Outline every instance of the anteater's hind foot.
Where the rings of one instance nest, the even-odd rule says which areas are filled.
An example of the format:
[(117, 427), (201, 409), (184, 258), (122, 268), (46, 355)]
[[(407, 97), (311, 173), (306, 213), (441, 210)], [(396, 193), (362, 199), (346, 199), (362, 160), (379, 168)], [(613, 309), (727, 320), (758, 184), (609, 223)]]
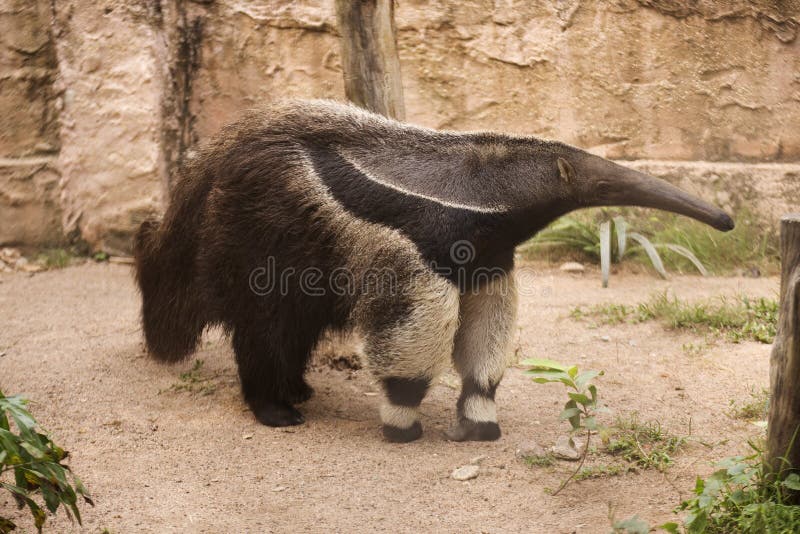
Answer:
[(286, 397), (290, 404), (301, 404), (311, 399), (314, 394), (314, 389), (302, 378), (290, 387)]
[(290, 405), (277, 402), (262, 401), (258, 407), (250, 406), (257, 420), (262, 424), (273, 427), (281, 427), (298, 425), (305, 422), (305, 418), (297, 409)]
[(445, 432), (447, 439), (451, 441), (493, 441), (499, 439), (501, 435), (501, 431), (499, 425), (495, 422), (478, 422), (463, 418), (457, 425)]

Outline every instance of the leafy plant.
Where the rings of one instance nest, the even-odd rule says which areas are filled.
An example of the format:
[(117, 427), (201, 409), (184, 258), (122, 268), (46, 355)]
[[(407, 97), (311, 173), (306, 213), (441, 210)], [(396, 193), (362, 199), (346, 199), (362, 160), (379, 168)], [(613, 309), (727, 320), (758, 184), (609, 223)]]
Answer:
[(580, 372), (577, 366), (566, 366), (554, 361), (545, 359), (527, 359), (521, 363), (531, 368), (526, 373), (532, 376), (532, 380), (537, 383), (562, 383), (567, 389), (568, 398), (559, 419), (569, 421), (572, 433), (585, 432), (585, 444), (576, 470), (566, 479), (552, 495), (557, 495), (582, 469), (588, 453), (592, 433), (600, 429), (596, 416), (601, 408), (598, 404), (597, 389), (595, 385), (591, 383), (594, 378), (603, 375), (602, 371), (589, 370)]
[[(776, 476), (763, 465), (761, 448), (750, 441), (754, 453), (748, 456), (738, 456), (726, 459), (718, 464), (719, 469), (706, 479), (697, 478), (694, 490), (694, 497), (683, 502), (679, 509), (687, 512), (684, 522), (686, 533), (753, 533), (757, 532), (792, 533), (800, 530), (800, 506), (791, 504), (790, 498), (794, 492), (800, 491), (800, 475), (791, 472), (787, 477)], [(671, 532), (679, 532), (676, 526)]]
[[(576, 249), (593, 258), (600, 261), (603, 279), (603, 286), (607, 288), (611, 262), (621, 262), (628, 252), (644, 252), (659, 275), (666, 279), (667, 274), (658, 249), (669, 251), (690, 261), (703, 276), (707, 275), (708, 271), (692, 251), (685, 246), (674, 243), (663, 243), (655, 244), (641, 233), (629, 231), (629, 225), (622, 216), (616, 216), (611, 219), (601, 222), (598, 227), (570, 217), (564, 217), (537, 235), (531, 242), (532, 246), (560, 246)], [(632, 240), (636, 245), (629, 249), (627, 245)]]
[[(27, 401), (19, 396), (6, 397), (0, 390), (0, 487), (10, 492), (20, 508), (27, 506), (33, 518), (35, 526), (40, 533), (47, 517), (45, 512), (35, 498), (41, 497), (47, 510), (54, 514), (63, 503), (65, 512), (70, 519), (75, 518), (80, 525), (81, 518), (78, 506), (78, 496), (91, 505), (92, 501), (82, 483), (64, 462), (69, 454), (56, 444), (45, 434), (37, 430), (37, 423), (27, 409)], [(16, 529), (16, 525), (10, 519), (0, 516), (0, 533), (6, 533)], [(13, 473), (13, 482), (3, 481), (6, 473)], [(13, 432), (12, 420), (17, 432)]]
[(647, 523), (636, 516), (624, 521), (615, 522), (612, 517), (613, 532), (625, 533), (646, 532), (658, 529), (675, 534), (682, 532), (689, 534), (728, 534), (773, 533), (788, 534), (800, 531), (800, 506), (792, 503), (800, 489), (800, 473), (774, 473), (764, 465), (762, 447), (751, 441), (747, 444), (754, 450), (750, 455), (727, 458), (717, 464), (718, 469), (706, 479), (697, 477), (692, 497), (682, 502), (675, 512), (685, 512), (682, 523), (669, 522), (651, 529)]

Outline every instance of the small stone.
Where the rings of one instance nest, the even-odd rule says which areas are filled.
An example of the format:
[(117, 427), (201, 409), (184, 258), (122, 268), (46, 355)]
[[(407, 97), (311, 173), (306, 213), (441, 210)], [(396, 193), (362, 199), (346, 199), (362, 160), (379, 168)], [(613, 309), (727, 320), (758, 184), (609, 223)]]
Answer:
[(628, 344), (632, 347), (636, 347), (638, 344), (636, 340), (632, 339), (630, 339)]
[(610, 342), (611, 340), (610, 336), (606, 335), (602, 335), (604, 336), (600, 336), (600, 340), (604, 342)]
[(562, 264), (559, 268), (561, 271), (569, 273), (581, 273), (585, 272), (585, 268), (582, 264), (575, 262), (567, 262)]
[(516, 449), (515, 454), (516, 458), (543, 457), (547, 455), (547, 451), (535, 441), (531, 440), (520, 443)]
[(481, 455), (472, 458), (469, 463), (472, 465), (479, 465), (485, 460), (489, 458), (489, 456), (487, 455)]
[(21, 269), (25, 268), (28, 264), (29, 263), (27, 259), (23, 257), (19, 257), (21, 258), (16, 259), (14, 264), (16, 268), (21, 270)]
[(577, 449), (574, 440), (568, 436), (560, 436), (555, 444), (551, 449), (552, 454), (557, 458), (570, 461), (576, 461), (580, 458), (580, 454)]
[(241, 437), (245, 440), (249, 440), (253, 438), (253, 434), (245, 434)]
[(273, 493), (274, 492), (280, 492), (284, 491), (289, 488), (282, 486), (276, 486), (272, 488)]
[(454, 480), (461, 481), (465, 481), (473, 479), (477, 477), (479, 472), (479, 467), (476, 465), (466, 465), (456, 469), (452, 472), (451, 476)]

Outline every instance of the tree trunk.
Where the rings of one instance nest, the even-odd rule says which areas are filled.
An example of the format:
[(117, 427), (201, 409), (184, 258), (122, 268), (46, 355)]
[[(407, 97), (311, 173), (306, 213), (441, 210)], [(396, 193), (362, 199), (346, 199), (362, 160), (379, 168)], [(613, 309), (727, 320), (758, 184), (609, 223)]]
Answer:
[(783, 216), (781, 223), (781, 246), (782, 268), (779, 325), (771, 357), (771, 397), (768, 422), (767, 451), (766, 464), (782, 478), (791, 470), (800, 469), (800, 413), (800, 214)]
[(349, 100), (366, 109), (400, 120), (405, 119), (401, 73), (396, 44), (393, 0), (336, 0), (337, 17), (341, 36), (341, 53), (346, 95)]

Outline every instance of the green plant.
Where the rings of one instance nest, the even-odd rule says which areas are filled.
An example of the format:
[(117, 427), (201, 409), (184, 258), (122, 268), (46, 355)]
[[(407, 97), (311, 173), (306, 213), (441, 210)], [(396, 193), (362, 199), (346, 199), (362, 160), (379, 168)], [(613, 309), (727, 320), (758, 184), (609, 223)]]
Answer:
[[(27, 401), (19, 396), (6, 397), (0, 390), (0, 487), (10, 492), (20, 508), (27, 506), (33, 518), (35, 526), (40, 533), (47, 517), (45, 512), (35, 498), (41, 497), (47, 510), (54, 514), (63, 503), (65, 512), (72, 521), (73, 516), (80, 525), (81, 518), (77, 503), (79, 495), (88, 505), (93, 503), (82, 483), (64, 462), (69, 454), (56, 444), (44, 433), (39, 431), (36, 421), (27, 409)], [(10, 519), (0, 516), (0, 533), (7, 533), (17, 528)], [(7, 472), (13, 474), (13, 483), (2, 480)]]
[[(659, 250), (671, 252), (688, 260), (704, 276), (709, 274), (703, 264), (689, 248), (675, 243), (663, 243), (655, 244), (641, 233), (629, 231), (629, 225), (622, 216), (616, 216), (599, 223), (598, 227), (574, 218), (564, 217), (540, 233), (530, 242), (532, 247), (555, 246), (575, 249), (600, 262), (603, 279), (603, 287), (607, 287), (610, 274), (610, 262), (621, 262), (628, 253), (644, 252), (654, 268), (665, 279), (667, 275)], [(635, 247), (627, 248), (629, 240), (636, 243)]]
[(110, 256), (107, 252), (102, 251), (98, 251), (92, 255), (92, 259), (97, 262), (106, 262), (108, 261)]
[(70, 251), (59, 248), (42, 250), (37, 257), (37, 262), (47, 269), (59, 269), (69, 266), (74, 256)]
[(596, 416), (601, 408), (598, 404), (597, 389), (595, 385), (591, 383), (594, 378), (603, 375), (602, 371), (589, 370), (580, 372), (577, 366), (566, 366), (554, 361), (545, 359), (527, 359), (521, 363), (531, 368), (526, 373), (531, 375), (534, 382), (542, 384), (547, 383), (562, 383), (567, 389), (568, 398), (560, 415), (560, 419), (569, 421), (572, 433), (585, 432), (585, 444), (576, 470), (554, 491), (552, 495), (557, 495), (582, 469), (588, 453), (592, 433), (600, 429)]
[[(752, 455), (728, 458), (718, 464), (719, 469), (706, 479), (697, 478), (694, 490), (694, 497), (683, 502), (678, 509), (688, 512), (684, 519), (685, 531), (691, 534), (700, 533), (791, 533), (800, 531), (800, 506), (791, 504), (792, 493), (800, 490), (800, 475), (792, 473), (784, 478), (771, 473), (764, 465), (761, 448), (751, 441)], [(679, 532), (676, 525), (670, 532)]]

